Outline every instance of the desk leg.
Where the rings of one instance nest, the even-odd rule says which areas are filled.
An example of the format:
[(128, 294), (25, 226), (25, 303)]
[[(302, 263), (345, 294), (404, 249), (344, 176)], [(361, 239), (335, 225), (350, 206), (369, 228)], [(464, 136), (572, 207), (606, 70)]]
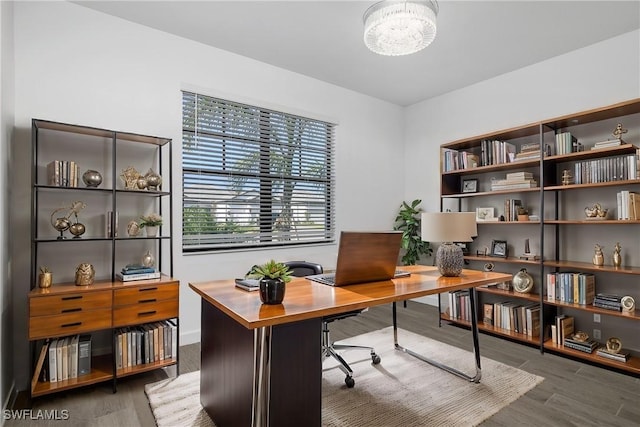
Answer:
[(252, 400), (252, 427), (269, 427), (270, 387), (271, 355), (271, 336), (272, 330), (271, 326), (254, 329), (254, 371), (253, 375), (254, 381), (254, 386)]
[(398, 344), (397, 323), (396, 303), (394, 302), (392, 306), (393, 325), (394, 333), (394, 343), (396, 350), (404, 352), (416, 358), (446, 371), (474, 383), (479, 383), (481, 378), (481, 369), (480, 352), (478, 338), (477, 318), (476, 315), (475, 288), (470, 288), (469, 291), (470, 298), (471, 318), (471, 328), (473, 340), (475, 361), (476, 363), (476, 371), (474, 376), (470, 376), (456, 369), (416, 353)]

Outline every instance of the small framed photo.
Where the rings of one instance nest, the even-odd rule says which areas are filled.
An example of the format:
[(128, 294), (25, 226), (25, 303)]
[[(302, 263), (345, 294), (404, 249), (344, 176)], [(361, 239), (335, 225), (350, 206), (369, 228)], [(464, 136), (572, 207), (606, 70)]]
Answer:
[(491, 245), (491, 249), (490, 256), (506, 258), (508, 256), (508, 252), (507, 241), (497, 240), (493, 240)]
[(464, 193), (473, 193), (478, 192), (478, 179), (462, 179), (461, 192)]
[(479, 207), (477, 208), (476, 209), (476, 220), (479, 221), (492, 221), (496, 220), (495, 217), (495, 211), (493, 207)]

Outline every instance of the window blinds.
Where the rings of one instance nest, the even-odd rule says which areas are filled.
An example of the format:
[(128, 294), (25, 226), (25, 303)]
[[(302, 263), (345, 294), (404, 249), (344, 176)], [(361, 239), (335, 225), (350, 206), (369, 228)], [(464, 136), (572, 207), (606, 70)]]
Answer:
[(183, 180), (183, 252), (208, 250), (292, 245), (331, 241), (334, 237), (334, 174), (333, 170), (334, 124), (184, 91), (183, 96), (183, 144), (182, 148)]

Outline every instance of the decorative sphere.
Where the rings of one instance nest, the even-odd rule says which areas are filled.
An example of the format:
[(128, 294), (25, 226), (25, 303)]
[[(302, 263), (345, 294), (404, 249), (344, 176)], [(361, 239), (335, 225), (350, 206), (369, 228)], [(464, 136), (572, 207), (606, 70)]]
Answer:
[(136, 182), (138, 189), (142, 189), (140, 190), (147, 188), (148, 183), (146, 178), (142, 176), (140, 176), (137, 180)]
[(76, 222), (69, 227), (69, 232), (75, 236), (74, 238), (78, 238), (83, 234), (85, 233), (86, 229), (84, 225), (82, 223)]
[(93, 170), (87, 170), (82, 176), (83, 181), (86, 185), (88, 187), (95, 187), (99, 186), (102, 182), (102, 178), (101, 174), (97, 171)]
[(57, 231), (61, 232), (65, 231), (69, 229), (71, 225), (69, 220), (67, 218), (61, 217), (56, 219), (54, 223), (54, 227)]
[(532, 277), (523, 267), (519, 272), (515, 274), (512, 280), (513, 287), (516, 292), (523, 293), (529, 293), (533, 288), (534, 282)]

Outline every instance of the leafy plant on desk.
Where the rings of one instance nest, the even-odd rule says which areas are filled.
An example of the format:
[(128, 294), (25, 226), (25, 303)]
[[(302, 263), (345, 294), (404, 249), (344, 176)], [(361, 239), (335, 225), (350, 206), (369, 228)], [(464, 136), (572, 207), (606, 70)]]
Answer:
[(260, 280), (264, 278), (273, 279), (279, 279), (286, 283), (287, 283), (291, 280), (292, 272), (287, 265), (271, 260), (265, 264), (253, 266), (247, 277), (250, 278)]
[(402, 236), (401, 247), (405, 252), (401, 259), (404, 265), (415, 265), (419, 260), (421, 255), (431, 255), (433, 251), (429, 242), (426, 242), (421, 239), (421, 229), (420, 214), (422, 210), (418, 205), (422, 202), (419, 198), (408, 204), (404, 200), (395, 221), (394, 230), (399, 230), (403, 232)]

